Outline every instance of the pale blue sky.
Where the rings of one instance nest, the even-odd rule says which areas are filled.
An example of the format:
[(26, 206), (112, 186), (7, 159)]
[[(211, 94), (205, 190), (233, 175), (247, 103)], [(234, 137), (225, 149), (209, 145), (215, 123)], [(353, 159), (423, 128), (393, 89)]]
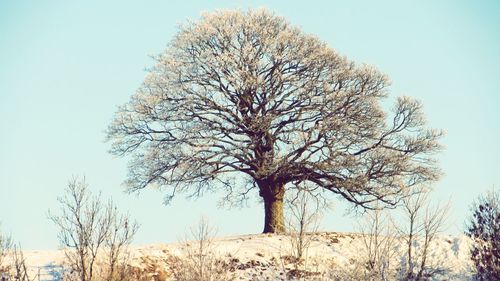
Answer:
[[(176, 25), (189, 18), (197, 18), (202, 11), (226, 8), (266, 7), (301, 27), (305, 32), (315, 34), (341, 53), (357, 62), (373, 64), (390, 76), (393, 82), (391, 99), (398, 95), (409, 95), (422, 100), (430, 125), (448, 131), (442, 142), (448, 149), (439, 157), (445, 176), (435, 185), (434, 200), (453, 199), (453, 203), (448, 233), (461, 233), (469, 205), (474, 197), (495, 185), (500, 186), (500, 57), (500, 0), (467, 1), (360, 1), (77, 1), (48, 1), (0, 0), (0, 212), (1, 230), (9, 233), (27, 249), (53, 249), (57, 247), (57, 230), (46, 218), (48, 208), (57, 211), (57, 198), (73, 175), (85, 175), (93, 191), (102, 190), (105, 196), (113, 196), (122, 210), (128, 210), (142, 225), (136, 240), (138, 244), (176, 241), (203, 213), (218, 227), (220, 235), (259, 233), (262, 228), (262, 207), (253, 199), (247, 209), (218, 209), (216, 202), (221, 194), (210, 194), (197, 201), (177, 197), (171, 206), (162, 206), (163, 194), (147, 189), (138, 196), (125, 194), (120, 186), (126, 175), (126, 160), (112, 157), (107, 152), (109, 145), (104, 142), (104, 131), (111, 120), (117, 106), (126, 102), (145, 77), (144, 69), (152, 65), (150, 57), (162, 51), (175, 33)], [(322, 229), (332, 231), (352, 231), (352, 217), (344, 215), (344, 203), (333, 201), (337, 208), (325, 218)]]

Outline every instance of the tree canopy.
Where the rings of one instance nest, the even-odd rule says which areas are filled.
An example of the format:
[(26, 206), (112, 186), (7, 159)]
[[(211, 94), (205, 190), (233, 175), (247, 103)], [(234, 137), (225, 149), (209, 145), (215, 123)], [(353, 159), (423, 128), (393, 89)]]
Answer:
[(372, 66), (355, 64), (314, 36), (305, 33), (282, 18), (266, 10), (230, 10), (205, 13), (199, 20), (183, 24), (164, 52), (155, 58), (156, 64), (150, 70), (143, 84), (126, 104), (120, 107), (108, 131), (108, 137), (112, 142), (112, 154), (132, 156), (127, 183), (132, 191), (155, 185), (169, 190), (168, 198), (182, 191), (196, 196), (211, 188), (224, 188), (229, 196), (246, 195), (256, 188), (265, 204), (265, 232), (280, 232), (284, 230), (282, 204), (285, 191), (301, 183), (337, 194), (358, 206), (369, 208), (376, 202), (395, 204), (406, 191), (414, 186), (436, 180), (440, 173), (433, 156), (441, 148), (437, 141), (443, 133), (426, 127), (421, 103), (408, 97), (398, 98), (390, 113), (385, 111), (380, 102), (388, 96), (389, 78)]

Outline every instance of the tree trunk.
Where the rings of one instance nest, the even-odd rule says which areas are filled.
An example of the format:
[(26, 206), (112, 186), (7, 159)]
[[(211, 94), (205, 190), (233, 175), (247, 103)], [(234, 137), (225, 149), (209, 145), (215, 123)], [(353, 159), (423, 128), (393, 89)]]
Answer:
[(279, 184), (272, 182), (266, 182), (262, 183), (259, 183), (260, 194), (264, 202), (265, 216), (263, 233), (281, 233), (285, 232), (284, 213), (283, 208), (284, 186), (283, 184)]

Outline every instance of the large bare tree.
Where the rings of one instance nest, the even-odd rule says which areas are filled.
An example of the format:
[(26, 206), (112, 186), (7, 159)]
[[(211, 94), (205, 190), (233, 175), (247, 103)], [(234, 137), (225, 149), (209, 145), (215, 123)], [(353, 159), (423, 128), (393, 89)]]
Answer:
[(132, 192), (153, 185), (171, 190), (167, 199), (181, 191), (197, 196), (212, 188), (225, 188), (230, 198), (234, 195), (246, 196), (253, 188), (257, 189), (264, 203), (265, 213), (264, 232), (284, 232), (283, 199), (286, 190), (300, 183), (311, 184), (339, 195), (357, 206), (370, 207), (376, 201), (391, 205), (397, 202), (404, 190), (421, 183), (436, 180), (439, 174), (432, 156), (440, 147), (437, 141), (442, 132), (426, 128), (420, 103), (408, 97), (398, 98), (390, 116), (383, 108), (380, 101), (387, 96), (388, 78), (373, 67), (364, 65), (359, 66), (340, 55), (316, 37), (305, 33), (282, 18), (266, 10), (220, 11), (203, 14), (200, 20), (182, 25), (165, 52), (158, 56), (145, 81), (128, 103), (120, 107), (108, 131), (108, 139), (112, 141), (112, 153), (119, 155), (132, 155), (127, 183)]

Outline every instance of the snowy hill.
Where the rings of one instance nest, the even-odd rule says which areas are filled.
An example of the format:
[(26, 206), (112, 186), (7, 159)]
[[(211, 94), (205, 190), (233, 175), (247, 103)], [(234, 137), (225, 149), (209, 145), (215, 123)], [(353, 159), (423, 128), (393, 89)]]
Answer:
[[(356, 272), (362, 271), (367, 254), (364, 235), (350, 233), (315, 233), (306, 237), (312, 242), (299, 262), (292, 255), (292, 244), (289, 236), (260, 234), (218, 238), (204, 245), (204, 262), (209, 265), (206, 270), (212, 270), (214, 278), (220, 281), (227, 280), (360, 280)], [(169, 280), (190, 268), (190, 261), (196, 260), (199, 246), (196, 240), (188, 243), (147, 245), (132, 247), (130, 259), (136, 273), (146, 276), (145, 280)], [(443, 274), (432, 280), (470, 280), (473, 268), (468, 256), (470, 241), (466, 236), (439, 236), (432, 242), (426, 264)], [(58, 280), (64, 256), (63, 251), (33, 251), (24, 253), (33, 276), (40, 274), (40, 280)], [(400, 240), (395, 239), (391, 245), (388, 267), (397, 268), (405, 265), (405, 257), (401, 251), (403, 247)], [(200, 269), (195, 266), (190, 270)]]

